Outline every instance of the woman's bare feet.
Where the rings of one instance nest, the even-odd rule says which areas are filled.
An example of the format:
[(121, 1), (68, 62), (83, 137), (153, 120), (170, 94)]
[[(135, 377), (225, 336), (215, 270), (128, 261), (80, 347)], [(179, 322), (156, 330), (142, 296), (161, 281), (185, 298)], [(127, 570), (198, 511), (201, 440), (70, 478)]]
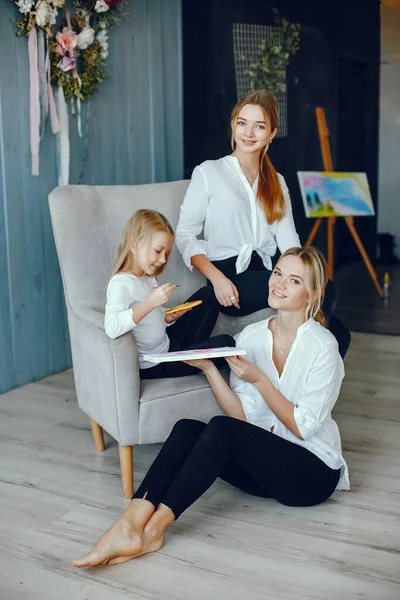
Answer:
[(130, 523), (121, 517), (101, 538), (93, 550), (83, 557), (74, 560), (72, 564), (77, 567), (96, 566), (94, 565), (106, 564), (113, 558), (119, 556), (128, 557), (128, 560), (142, 551), (142, 531), (135, 531)]
[(146, 532), (146, 526), (141, 539), (141, 550), (137, 553), (133, 555), (127, 556), (119, 555), (114, 558), (110, 559), (107, 564), (111, 565), (124, 563), (134, 558), (138, 558), (140, 556), (160, 550), (163, 544), (163, 535), (159, 535), (155, 536), (152, 532)]
[(160, 550), (163, 545), (164, 537), (164, 533), (168, 526), (175, 520), (175, 516), (171, 509), (164, 504), (160, 504), (157, 509), (152, 515), (145, 526), (141, 538), (142, 548), (137, 554), (128, 556), (120, 555), (108, 561), (108, 565), (120, 564), (137, 557)]
[(80, 568), (81, 567), (109, 564), (109, 565), (120, 564), (148, 553), (156, 552), (163, 546), (163, 535), (167, 527), (175, 518), (173, 512), (167, 506), (160, 504), (157, 510), (149, 517), (147, 522), (144, 527), (139, 528), (126, 518), (126, 513), (129, 509), (129, 507), (122, 517), (105, 533), (92, 551), (79, 559), (73, 561), (73, 565)]
[(72, 564), (77, 567), (96, 566), (94, 565), (106, 564), (112, 559), (116, 557), (130, 559), (142, 553), (143, 546), (142, 539), (143, 530), (154, 511), (154, 507), (150, 502), (140, 499), (133, 499), (122, 516), (101, 538), (93, 550), (83, 557), (74, 560)]

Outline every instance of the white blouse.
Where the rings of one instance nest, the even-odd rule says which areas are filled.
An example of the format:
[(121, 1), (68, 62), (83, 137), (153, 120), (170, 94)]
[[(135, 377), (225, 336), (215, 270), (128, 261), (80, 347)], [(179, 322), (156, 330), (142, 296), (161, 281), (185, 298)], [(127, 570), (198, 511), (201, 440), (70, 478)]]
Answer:
[[(290, 196), (284, 178), (278, 174), (286, 203), (286, 215), (279, 221), (269, 224), (262, 208), (256, 197), (258, 184), (258, 177), (251, 187), (241, 168), (237, 157), (229, 155), (217, 160), (208, 160), (195, 168), (181, 208), (179, 221), (176, 230), (176, 244), (188, 268), (192, 271), (191, 256), (204, 253), (211, 262), (237, 256), (236, 270), (238, 274), (246, 270), (250, 262), (252, 252), (256, 251), (261, 257), (266, 268), (272, 269), (271, 257), (276, 254), (277, 245), (281, 253), (292, 247), (300, 247), (300, 241), (294, 225)], [(204, 239), (197, 238), (204, 230)]]
[(303, 439), (297, 437), (279, 421), (255, 386), (240, 379), (232, 371), (230, 378), (231, 388), (239, 397), (248, 422), (270, 431), (273, 426), (273, 434), (306, 448), (317, 456), (332, 469), (341, 469), (341, 475), (336, 489), (350, 489), (348, 469), (342, 454), (340, 433), (336, 422), (332, 419), (331, 412), (337, 400), (344, 375), (343, 362), (339, 354), (336, 339), (328, 330), (311, 318), (299, 328), (281, 375), (279, 375), (272, 358), (273, 342), (272, 334), (268, 327), (269, 319), (247, 326), (239, 335), (236, 342), (237, 348), (246, 349), (246, 358), (258, 366), (266, 375), (278, 391), (295, 406), (294, 417), (296, 424)]
[(136, 277), (127, 273), (118, 273), (111, 278), (107, 290), (107, 301), (105, 309), (105, 332), (110, 338), (114, 339), (130, 331), (135, 335), (139, 356), (139, 367), (143, 369), (154, 367), (154, 363), (142, 360), (142, 354), (165, 352), (169, 351), (170, 341), (166, 331), (167, 325), (164, 318), (164, 307), (158, 307), (149, 312), (137, 325), (133, 319), (133, 307), (148, 298), (153, 288), (157, 286), (157, 280), (153, 277)]

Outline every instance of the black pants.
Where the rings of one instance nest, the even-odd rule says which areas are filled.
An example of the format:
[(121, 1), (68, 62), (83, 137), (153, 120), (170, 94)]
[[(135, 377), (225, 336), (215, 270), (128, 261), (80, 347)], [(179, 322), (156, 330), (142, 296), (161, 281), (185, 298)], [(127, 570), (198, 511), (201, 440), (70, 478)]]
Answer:
[(144, 497), (156, 507), (161, 503), (167, 505), (177, 518), (207, 490), (218, 477), (246, 492), (260, 497), (273, 498), (288, 506), (312, 506), (323, 502), (329, 498), (336, 488), (340, 475), (340, 470), (333, 470), (315, 455), (303, 447), (283, 439), (263, 429), (243, 421), (226, 416), (216, 416), (207, 424), (196, 420), (186, 419), (177, 422), (134, 496), (139, 499)]
[[(215, 325), (219, 312), (219, 306), (216, 302), (215, 296), (212, 288), (205, 286), (187, 300), (202, 299), (202, 304), (186, 313), (172, 325), (167, 328), (167, 333), (170, 340), (170, 352), (182, 350), (222, 347), (226, 346), (235, 347), (235, 339), (229, 335), (220, 335), (209, 338)], [(140, 370), (141, 379), (180, 377), (199, 373), (198, 369), (181, 361), (160, 363), (150, 368)], [(212, 361), (220, 368), (229, 368), (224, 358), (217, 358)]]
[[(213, 264), (229, 278), (239, 291), (239, 298), (240, 310), (233, 306), (225, 307), (219, 304), (214, 294), (215, 307), (211, 302), (198, 308), (203, 312), (210, 309), (214, 314), (216, 306), (219, 311), (229, 316), (235, 317), (247, 315), (267, 307), (269, 291), (268, 283), (271, 273), (264, 265), (261, 257), (254, 251), (249, 266), (244, 273), (236, 274), (236, 257), (231, 258), (220, 261), (213, 261)], [(322, 307), (329, 329), (338, 341), (340, 355), (343, 359), (350, 345), (351, 335), (349, 331), (339, 319), (333, 314), (338, 301), (338, 288), (331, 279), (326, 286), (325, 295)], [(199, 298), (205, 293), (202, 287), (197, 293), (193, 295), (193, 299)], [(207, 286), (213, 289), (211, 282), (207, 280)]]

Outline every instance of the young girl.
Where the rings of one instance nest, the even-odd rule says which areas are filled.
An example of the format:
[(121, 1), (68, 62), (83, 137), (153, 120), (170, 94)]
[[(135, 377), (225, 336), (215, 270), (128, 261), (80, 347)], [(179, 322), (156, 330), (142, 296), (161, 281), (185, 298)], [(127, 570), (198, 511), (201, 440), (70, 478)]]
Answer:
[[(131, 216), (124, 229), (117, 250), (113, 274), (107, 289), (107, 302), (105, 312), (105, 332), (111, 338), (116, 338), (131, 330), (134, 334), (138, 349), (141, 378), (179, 377), (192, 374), (199, 371), (193, 366), (180, 362), (154, 364), (143, 360), (142, 356), (147, 353), (156, 353), (196, 348), (206, 348), (226, 346), (235, 346), (235, 341), (231, 336), (221, 335), (209, 338), (218, 316), (218, 310), (211, 308), (198, 315), (194, 312), (189, 314), (190, 309), (182, 310), (165, 316), (162, 307), (170, 298), (176, 286), (173, 282), (158, 286), (156, 277), (162, 273), (167, 263), (174, 240), (174, 232), (167, 219), (157, 211), (140, 209)], [(199, 299), (207, 306), (213, 295), (204, 290), (194, 298)], [(216, 359), (218, 365), (226, 364), (223, 359)]]
[(230, 387), (210, 360), (193, 361), (205, 374), (226, 416), (216, 416), (207, 424), (191, 419), (181, 420), (176, 424), (122, 517), (106, 532), (92, 552), (72, 563), (77, 567), (121, 563), (141, 555), (159, 550), (163, 543), (163, 535), (168, 526), (207, 490), (218, 477), (250, 494), (274, 499), (287, 506), (312, 506), (326, 501), (336, 489), (349, 489), (348, 469), (342, 454), (340, 433), (331, 413), (338, 397), (344, 373), (343, 364), (335, 337), (323, 326), (325, 318), (320, 308), (329, 270), (323, 257), (315, 248), (293, 248), (283, 254), (272, 273), (269, 283), (268, 304), (278, 310), (276, 317), (247, 326), (237, 340), (237, 346), (246, 349), (246, 357), (226, 358), (232, 370)]

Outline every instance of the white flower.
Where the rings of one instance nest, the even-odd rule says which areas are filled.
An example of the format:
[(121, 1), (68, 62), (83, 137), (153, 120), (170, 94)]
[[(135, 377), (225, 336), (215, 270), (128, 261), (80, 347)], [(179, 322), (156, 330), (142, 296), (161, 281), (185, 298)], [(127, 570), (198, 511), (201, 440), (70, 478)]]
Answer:
[(48, 17), (48, 21), (51, 26), (55, 24), (58, 13), (58, 12), (57, 8), (49, 8)]
[(86, 27), (79, 33), (78, 38), (78, 48), (82, 50), (86, 49), (87, 47), (93, 43), (95, 35), (95, 31), (90, 27)]
[(106, 29), (102, 29), (98, 34), (97, 37), (97, 41), (102, 45), (108, 42), (108, 33)]
[(30, 12), (33, 4), (34, 2), (34, 0), (19, 0), (16, 3), (21, 13), (26, 14)]
[(108, 50), (108, 33), (106, 29), (102, 29), (98, 34), (97, 36), (97, 40), (101, 46), (101, 50), (100, 54), (103, 59), (106, 59), (109, 53)]
[(105, 1), (106, 0), (97, 0), (97, 1), (95, 5), (95, 11), (99, 13), (107, 12), (109, 9), (109, 7)]
[(52, 12), (46, 1), (42, 0), (36, 6), (36, 22), (38, 26), (42, 28), (46, 26), (49, 22)]
[(42, 0), (37, 3), (36, 8), (36, 22), (39, 27), (43, 28), (49, 25), (51, 26), (55, 24), (58, 12), (56, 8), (52, 8), (43, 0)]
[(53, 6), (57, 8), (61, 8), (64, 6), (65, 2), (65, 0), (47, 0), (48, 3), (53, 5)]

